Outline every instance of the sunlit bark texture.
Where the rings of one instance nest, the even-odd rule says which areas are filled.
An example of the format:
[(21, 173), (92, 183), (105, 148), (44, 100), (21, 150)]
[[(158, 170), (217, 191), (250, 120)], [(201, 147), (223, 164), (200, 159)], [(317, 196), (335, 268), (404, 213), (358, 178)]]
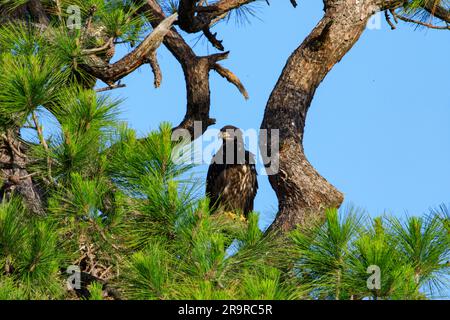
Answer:
[(279, 173), (269, 176), (270, 182), (277, 195), (279, 202), (279, 211), (276, 219), (272, 227), (284, 230), (290, 230), (299, 224), (303, 225), (315, 220), (322, 218), (324, 209), (330, 207), (339, 207), (343, 200), (343, 195), (315, 170), (306, 157), (303, 148), (303, 137), (307, 114), (316, 90), (327, 74), (357, 42), (363, 32), (370, 17), (376, 12), (380, 10), (380, 6), (374, 1), (363, 1), (348, 0), (344, 1), (326, 1), (325, 13), (323, 17), (314, 29), (295, 52), (291, 55), (273, 91), (267, 104), (261, 129), (280, 129)]

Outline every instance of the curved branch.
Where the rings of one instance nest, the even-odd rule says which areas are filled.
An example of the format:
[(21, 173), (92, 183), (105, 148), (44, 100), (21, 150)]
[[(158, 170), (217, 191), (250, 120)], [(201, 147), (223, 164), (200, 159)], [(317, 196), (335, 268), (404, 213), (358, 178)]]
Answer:
[(422, 22), (422, 21), (409, 18), (402, 15), (397, 14), (396, 12), (392, 12), (392, 15), (397, 19), (405, 22), (412, 23), (422, 26), (432, 29), (443, 30), (450, 30), (450, 25), (440, 26), (429, 23)]
[[(216, 54), (204, 57), (198, 57), (177, 31), (173, 27), (167, 34), (164, 40), (164, 44), (177, 60), (180, 64), (183, 70), (186, 85), (187, 103), (185, 116), (183, 120), (175, 129), (187, 129), (194, 139), (205, 132), (209, 125), (215, 124), (215, 119), (210, 118), (210, 104), (211, 106), (209, 75), (210, 71), (216, 68), (217, 62), (228, 58), (228, 52)], [(156, 0), (147, 0), (146, 5), (141, 9), (151, 17), (151, 24), (156, 25), (166, 17)], [(194, 125), (197, 122), (202, 123), (201, 132), (195, 132)]]
[(147, 57), (153, 73), (154, 75), (154, 86), (155, 88), (159, 88), (161, 86), (162, 80), (162, 74), (161, 69), (159, 65), (157, 57), (156, 52), (153, 52)]
[(90, 74), (110, 85), (111, 85), (129, 74), (145, 63), (147, 62), (147, 57), (159, 47), (163, 41), (166, 34), (170, 31), (173, 24), (178, 19), (178, 14), (176, 13), (161, 21), (149, 35), (140, 43), (138, 47), (123, 58), (113, 64), (107, 64), (95, 56), (91, 56), (88, 63), (83, 66)]
[[(303, 145), (303, 138), (307, 114), (316, 91), (320, 84), (333, 67), (342, 59), (358, 40), (366, 27), (367, 22), (374, 12), (382, 8), (376, 0), (359, 1), (356, 5), (354, 0), (329, 0), (325, 2), (327, 9), (324, 16), (310, 34), (290, 57), (267, 103), (261, 128), (267, 130), (268, 138), (261, 137), (260, 144), (265, 164), (272, 165), (273, 161), (278, 165), (278, 169), (273, 172), (268, 172), (270, 182), (277, 195), (279, 202), (279, 211), (271, 229), (290, 230), (299, 225), (305, 226), (318, 219), (323, 219), (325, 209), (332, 207), (339, 207), (343, 200), (343, 195), (323, 177), (317, 172), (305, 156)], [(272, 130), (279, 130), (279, 152), (274, 152), (268, 148), (267, 142), (274, 140)]]
[(239, 78), (232, 72), (219, 64), (214, 64), (213, 68), (218, 74), (237, 87), (237, 88), (247, 101), (248, 98), (249, 100), (249, 96), (247, 91), (243, 84), (241, 82)]

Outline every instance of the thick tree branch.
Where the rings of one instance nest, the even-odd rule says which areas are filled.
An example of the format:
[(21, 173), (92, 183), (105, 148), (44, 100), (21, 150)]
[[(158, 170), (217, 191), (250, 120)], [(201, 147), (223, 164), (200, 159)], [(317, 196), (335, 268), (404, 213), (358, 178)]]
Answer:
[(180, 15), (179, 19), (178, 24), (182, 30), (192, 33), (193, 32), (197, 32), (203, 29), (205, 26), (200, 19), (196, 17), (196, 6), (199, 0), (180, 0), (179, 2), (178, 11)]
[[(365, 28), (368, 20), (377, 10), (381, 10), (383, 4), (376, 0), (357, 1), (353, 0), (325, 0), (326, 10), (323, 18), (295, 52), (290, 57), (271, 95), (266, 107), (261, 129), (268, 130), (269, 139), (261, 139), (261, 150), (270, 150), (268, 143), (272, 139), (271, 130), (279, 130), (279, 152), (269, 153), (273, 162), (278, 164), (279, 171), (270, 172), (269, 180), (278, 197), (279, 203), (279, 211), (276, 219), (271, 229), (291, 230), (298, 225), (306, 225), (318, 219), (323, 219), (325, 209), (331, 207), (339, 207), (344, 196), (322, 177), (307, 160), (303, 148), (303, 137), (307, 114), (317, 88), (335, 64), (339, 62), (358, 40)], [(394, 6), (394, 1), (389, 4)], [(270, 159), (266, 157), (266, 163)]]
[[(199, 121), (202, 123), (202, 133), (206, 130), (208, 126), (215, 123), (215, 119), (211, 119), (209, 115), (210, 108), (209, 63), (207, 58), (197, 57), (189, 45), (184, 40), (173, 27), (167, 34), (164, 40), (164, 44), (181, 65), (185, 77), (187, 98), (186, 114), (183, 120), (176, 128), (180, 128), (188, 130), (193, 138), (194, 136), (194, 122)], [(153, 27), (166, 18), (159, 4), (154, 0), (147, 0), (147, 4), (141, 8), (150, 18)]]
[(159, 47), (167, 33), (170, 31), (171, 27), (178, 17), (176, 13), (171, 16), (163, 20), (156, 26), (152, 33), (147, 36), (139, 45), (139, 46), (127, 55), (115, 63), (113, 64), (107, 64), (95, 56), (92, 56), (83, 67), (87, 71), (92, 75), (110, 85), (112, 85), (117, 81), (128, 75), (142, 65), (147, 62), (147, 57)]
[(217, 40), (215, 35), (212, 34), (209, 29), (215, 20), (219, 17), (224, 17), (229, 12), (240, 7), (248, 4), (257, 0), (220, 0), (213, 4), (205, 6), (201, 5), (196, 5), (200, 2), (197, 0), (180, 0), (178, 11), (180, 15), (180, 18), (178, 24), (183, 31), (190, 33), (196, 33), (202, 31), (211, 43), (220, 50), (223, 50), (221, 42)]
[[(193, 138), (198, 138), (198, 134), (203, 134), (209, 126), (215, 123), (215, 119), (210, 118), (210, 106), (211, 102), (210, 93), (209, 75), (210, 71), (216, 68), (217, 62), (227, 58), (228, 53), (222, 53), (204, 57), (198, 57), (191, 48), (173, 27), (167, 34), (164, 40), (164, 44), (177, 60), (180, 64), (183, 70), (186, 86), (187, 100), (186, 113), (184, 119), (175, 129), (184, 129), (188, 130)], [(153, 19), (150, 20), (153, 25), (156, 25), (165, 18), (165, 16), (159, 4), (154, 0), (147, 0), (147, 4), (141, 8)], [(194, 132), (194, 122), (202, 122), (202, 130), (195, 135)]]

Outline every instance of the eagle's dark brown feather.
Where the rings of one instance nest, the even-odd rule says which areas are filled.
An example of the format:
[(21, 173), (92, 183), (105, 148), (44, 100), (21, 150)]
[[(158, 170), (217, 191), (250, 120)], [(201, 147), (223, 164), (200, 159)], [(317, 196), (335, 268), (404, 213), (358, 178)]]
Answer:
[[(256, 167), (253, 154), (243, 149), (243, 142), (239, 141), (235, 141), (234, 148), (234, 159), (231, 164), (226, 162), (227, 156), (227, 147), (225, 147), (230, 145), (224, 143), (213, 159), (209, 167), (206, 184), (206, 192), (210, 197), (212, 205), (228, 210), (240, 213), (246, 216), (253, 210), (254, 200), (258, 188)], [(237, 150), (242, 147), (241, 153)]]

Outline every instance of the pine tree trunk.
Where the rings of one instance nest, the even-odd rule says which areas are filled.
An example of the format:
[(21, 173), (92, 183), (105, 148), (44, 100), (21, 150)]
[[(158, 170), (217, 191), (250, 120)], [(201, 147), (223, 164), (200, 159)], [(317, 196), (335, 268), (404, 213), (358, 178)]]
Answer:
[[(326, 1), (325, 14), (322, 19), (300, 46), (290, 57), (271, 95), (266, 108), (261, 129), (268, 129), (270, 139), (270, 129), (279, 129), (280, 140), (279, 159), (279, 172), (269, 176), (270, 182), (277, 195), (279, 202), (279, 212), (271, 228), (280, 229), (285, 231), (292, 229), (299, 224), (304, 225), (323, 218), (324, 209), (331, 207), (339, 207), (343, 200), (343, 195), (315, 170), (305, 156), (303, 146), (303, 137), (307, 113), (317, 88), (334, 65), (339, 62), (358, 40), (363, 32), (370, 17), (380, 9), (377, 1), (337, 0)], [(266, 148), (264, 142), (261, 147)]]

